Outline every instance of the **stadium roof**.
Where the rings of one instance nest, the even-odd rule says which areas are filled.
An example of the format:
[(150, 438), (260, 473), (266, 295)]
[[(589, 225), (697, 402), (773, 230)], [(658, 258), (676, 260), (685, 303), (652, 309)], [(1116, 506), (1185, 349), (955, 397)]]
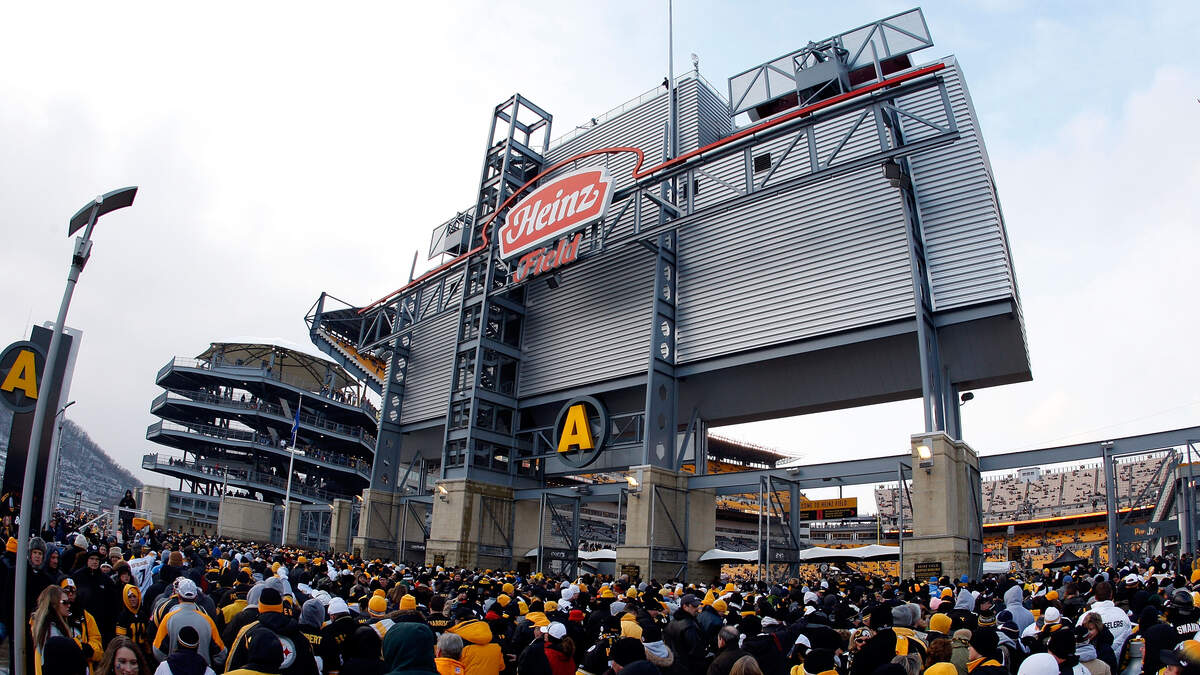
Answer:
[(275, 366), (277, 375), (299, 386), (318, 392), (325, 384), (326, 372), (333, 372), (332, 388), (337, 389), (357, 385), (357, 381), (349, 375), (345, 369), (325, 356), (316, 353), (311, 345), (307, 347), (281, 339), (246, 336), (238, 336), (225, 340), (212, 342), (197, 358), (208, 360), (220, 351), (226, 363), (240, 361), (246, 364), (253, 364), (270, 358), (271, 353), (275, 354)]
[(773, 468), (778, 462), (794, 458), (771, 449), (760, 446), (715, 435), (710, 433), (708, 437), (708, 446), (710, 459), (751, 466), (756, 465)]

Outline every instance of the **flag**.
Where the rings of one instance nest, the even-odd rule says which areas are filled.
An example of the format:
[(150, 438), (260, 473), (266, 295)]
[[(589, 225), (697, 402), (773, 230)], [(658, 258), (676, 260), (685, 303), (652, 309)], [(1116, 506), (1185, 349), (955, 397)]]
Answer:
[[(300, 423), (300, 404), (298, 404), (294, 414), (293, 424), (291, 428), (291, 447), (295, 449), (297, 435)], [(302, 396), (300, 400), (302, 404)]]

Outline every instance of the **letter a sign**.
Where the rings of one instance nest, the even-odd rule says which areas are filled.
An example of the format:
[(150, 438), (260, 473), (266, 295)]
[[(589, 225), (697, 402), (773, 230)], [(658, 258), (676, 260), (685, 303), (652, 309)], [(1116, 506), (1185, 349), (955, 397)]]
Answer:
[(41, 347), (31, 342), (23, 341), (14, 343), (6, 348), (0, 358), (0, 401), (15, 413), (31, 413), (36, 407), (41, 379), (45, 364), (45, 355)]
[(571, 450), (591, 450), (595, 447), (584, 403), (575, 403), (568, 408), (564, 425), (558, 444), (557, 451), (561, 453)]
[(603, 405), (593, 397), (581, 397), (570, 401), (560, 410), (555, 427), (558, 455), (566, 464), (580, 469), (595, 461), (603, 447), (608, 425), (607, 413)]

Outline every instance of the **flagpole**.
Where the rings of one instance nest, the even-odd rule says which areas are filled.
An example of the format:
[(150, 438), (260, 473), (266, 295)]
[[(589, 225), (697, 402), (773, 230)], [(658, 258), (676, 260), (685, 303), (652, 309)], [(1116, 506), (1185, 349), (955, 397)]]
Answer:
[(287, 535), (290, 515), (290, 499), (293, 474), (295, 448), (299, 423), (299, 418), (303, 400), (303, 395), (301, 393), (295, 415), (292, 431), (291, 441), (289, 447), (289, 462), (287, 483), (284, 507), (281, 542), (280, 546), (286, 546)]

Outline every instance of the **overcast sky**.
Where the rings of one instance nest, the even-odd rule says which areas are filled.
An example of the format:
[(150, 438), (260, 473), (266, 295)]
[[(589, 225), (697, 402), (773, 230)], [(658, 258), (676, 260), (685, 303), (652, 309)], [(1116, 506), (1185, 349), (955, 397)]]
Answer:
[[(472, 202), (491, 108), (517, 90), (554, 115), (554, 136), (655, 86), (666, 75), (666, 2), (558, 2), (328, 3), (6, 3), (0, 63), (0, 279), (9, 296), (0, 316), (0, 343), (24, 339), (30, 325), (54, 318), (70, 256), (68, 217), (95, 195), (126, 185), (141, 186), (135, 206), (103, 219), (68, 322), (85, 331), (69, 414), (119, 461), (156, 485), (164, 479), (140, 470), (157, 370), (174, 355), (195, 356), (214, 338), (257, 334), (308, 343), (303, 317), (322, 290), (360, 305), (406, 282), (414, 250), (427, 251), (431, 229)], [(917, 60), (957, 55), (972, 95), (993, 165), (1013, 251), (1033, 366), (1033, 382), (979, 391), (962, 412), (966, 440), (984, 454), (1200, 425), (1197, 289), (1200, 278), (1200, 71), (1195, 56), (1199, 3), (1053, 3), (989, 0), (981, 3), (929, 2), (922, 5), (936, 45)], [(730, 75), (821, 38), (913, 6), (910, 2), (802, 3), (678, 2), (675, 21), (676, 71), (685, 70), (694, 51), (704, 77), (722, 87)], [(900, 453), (923, 424), (918, 401), (721, 429), (721, 433), (820, 460)]]

